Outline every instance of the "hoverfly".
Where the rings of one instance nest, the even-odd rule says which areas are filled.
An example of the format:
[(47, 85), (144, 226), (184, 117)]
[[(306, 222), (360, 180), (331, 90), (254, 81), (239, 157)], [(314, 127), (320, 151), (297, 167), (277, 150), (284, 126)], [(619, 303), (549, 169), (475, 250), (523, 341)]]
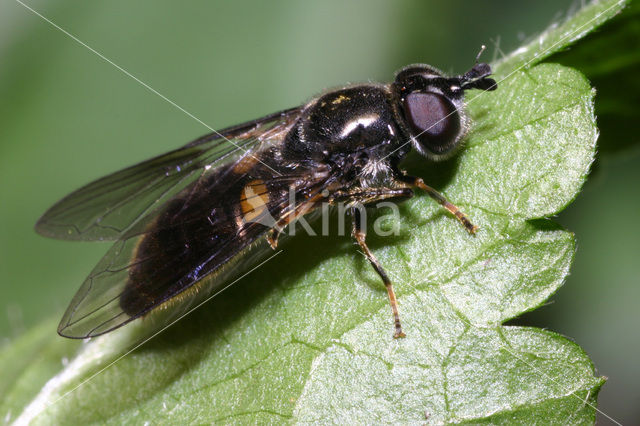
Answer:
[(386, 199), (398, 200), (413, 197), (415, 188), (423, 190), (457, 218), (471, 234), (477, 229), (465, 215), (419, 177), (408, 176), (398, 166), (412, 148), (431, 161), (453, 156), (469, 126), (463, 107), (464, 94), (468, 89), (495, 90), (496, 82), (490, 78), (491, 67), (477, 60), (474, 66), (462, 76), (448, 77), (430, 65), (410, 65), (398, 71), (392, 83), (352, 85), (323, 93), (305, 104), (207, 135), (175, 150), (97, 180), (68, 195), (48, 210), (36, 224), (36, 231), (45, 236), (69, 240), (116, 240), (82, 284), (60, 322), (57, 333), (68, 338), (86, 338), (106, 333), (154, 311), (175, 309), (184, 312), (240, 275), (239, 259), (246, 270), (276, 246), (283, 229), (324, 204), (346, 203), (352, 216), (352, 235), (387, 288), (394, 319), (396, 337), (404, 337), (392, 284), (384, 269), (368, 247), (360, 209), (355, 207)]

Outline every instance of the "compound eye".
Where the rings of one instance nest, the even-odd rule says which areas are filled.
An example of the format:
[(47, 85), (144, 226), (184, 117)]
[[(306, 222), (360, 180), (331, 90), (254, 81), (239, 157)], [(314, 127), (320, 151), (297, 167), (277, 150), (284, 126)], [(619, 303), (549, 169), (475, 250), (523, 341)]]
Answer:
[(428, 92), (414, 92), (407, 95), (404, 100), (403, 107), (406, 120), (419, 144), (418, 149), (422, 154), (432, 153), (438, 155), (444, 154), (453, 149), (460, 131), (460, 117), (453, 104), (444, 95)]

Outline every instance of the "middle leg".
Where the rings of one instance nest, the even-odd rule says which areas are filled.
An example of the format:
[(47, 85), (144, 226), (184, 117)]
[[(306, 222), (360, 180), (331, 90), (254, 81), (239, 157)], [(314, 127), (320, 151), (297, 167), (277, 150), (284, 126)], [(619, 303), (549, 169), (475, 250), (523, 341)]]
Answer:
[(353, 225), (352, 235), (375, 270), (381, 278), (387, 290), (394, 318), (395, 331), (394, 338), (398, 338), (405, 337), (405, 333), (403, 332), (399, 316), (398, 304), (391, 280), (390, 279), (378, 260), (368, 247), (366, 243), (366, 230), (362, 228), (361, 210), (356, 207), (352, 207), (351, 210)]

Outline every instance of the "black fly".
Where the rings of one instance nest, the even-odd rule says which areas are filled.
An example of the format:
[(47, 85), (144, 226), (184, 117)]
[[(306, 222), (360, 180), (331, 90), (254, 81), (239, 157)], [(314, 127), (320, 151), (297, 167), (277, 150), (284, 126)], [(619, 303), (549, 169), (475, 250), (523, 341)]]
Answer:
[(448, 77), (429, 65), (411, 65), (399, 71), (391, 84), (358, 84), (324, 93), (303, 105), (205, 136), (178, 149), (92, 182), (59, 201), (40, 218), (35, 229), (44, 236), (70, 240), (113, 240), (117, 241), (91, 272), (71, 302), (60, 323), (58, 333), (69, 338), (84, 338), (104, 334), (148, 313), (162, 309), (184, 312), (228, 283), (278, 245), (278, 237), (285, 227), (324, 204), (347, 203), (353, 218), (352, 234), (386, 286), (393, 311), (396, 337), (404, 337), (391, 280), (368, 247), (358, 205), (385, 199), (412, 198), (414, 187), (425, 191), (459, 220), (471, 234), (477, 229), (462, 212), (419, 178), (407, 175), (398, 166), (412, 148), (430, 160), (444, 159), (454, 154), (469, 125), (462, 105), (465, 91), (471, 89), (493, 90), (497, 87), (488, 64), (477, 63), (462, 76)]

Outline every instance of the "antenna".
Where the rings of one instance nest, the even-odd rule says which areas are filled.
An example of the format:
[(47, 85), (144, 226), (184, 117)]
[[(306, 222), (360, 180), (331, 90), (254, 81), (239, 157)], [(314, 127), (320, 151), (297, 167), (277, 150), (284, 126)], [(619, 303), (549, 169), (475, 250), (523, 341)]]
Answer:
[(496, 86), (496, 81), (487, 77), (492, 73), (490, 65), (486, 63), (479, 63), (479, 59), (481, 55), (486, 49), (486, 45), (481, 45), (481, 49), (476, 56), (474, 66), (462, 76), (458, 77), (460, 82), (460, 86), (465, 89), (472, 89), (474, 88), (484, 90), (495, 90)]
[(479, 59), (482, 54), (485, 50), (486, 49), (486, 45), (482, 44), (484, 45), (481, 45), (481, 48), (477, 55), (475, 59), (475, 64), (477, 65), (479, 63)]

